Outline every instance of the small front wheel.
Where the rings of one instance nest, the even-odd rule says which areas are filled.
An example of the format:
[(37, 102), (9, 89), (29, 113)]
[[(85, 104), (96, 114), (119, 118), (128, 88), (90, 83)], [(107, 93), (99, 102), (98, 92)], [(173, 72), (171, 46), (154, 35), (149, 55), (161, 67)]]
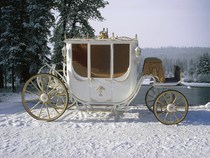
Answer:
[(187, 100), (185, 96), (180, 92), (175, 90), (166, 90), (159, 94), (155, 100), (153, 110), (156, 118), (162, 123), (168, 125), (172, 125), (177, 124), (184, 120), (188, 112), (189, 105)]
[(38, 74), (34, 76), (33, 76), (26, 82), (24, 86), (21, 94), (22, 96), (22, 102), (25, 109), (32, 117), (38, 120), (51, 121), (55, 120), (56, 119), (62, 115), (65, 111), (67, 107), (69, 98), (68, 92), (63, 82), (57, 77), (53, 75), (49, 74)]

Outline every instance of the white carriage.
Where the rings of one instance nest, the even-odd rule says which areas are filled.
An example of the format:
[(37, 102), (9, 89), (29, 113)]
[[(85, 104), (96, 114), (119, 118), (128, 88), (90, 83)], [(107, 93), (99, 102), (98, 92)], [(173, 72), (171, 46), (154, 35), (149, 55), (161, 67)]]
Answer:
[[(66, 46), (63, 50), (63, 55), (65, 60), (62, 72), (53, 66), (47, 65), (41, 69), (37, 75), (31, 77), (24, 85), (22, 93), (22, 100), (24, 107), (29, 114), (36, 119), (50, 121), (55, 120), (63, 114), (68, 107), (69, 109), (73, 105), (81, 106), (87, 108), (99, 107), (108, 108), (112, 110), (126, 110), (139, 91), (143, 80), (146, 78), (152, 78), (155, 82), (155, 78), (153, 75), (149, 74), (142, 76), (139, 70), (139, 64), (140, 50), (138, 43), (137, 36), (133, 39), (126, 37), (117, 37), (105, 38), (102, 36), (92, 39), (65, 39)], [(159, 93), (153, 89), (149, 90), (146, 95), (146, 104), (151, 107), (154, 114), (159, 121), (167, 125), (176, 124), (182, 121), (187, 114), (189, 106), (187, 100), (183, 94), (174, 90), (164, 90)], [(49, 69), (48, 73), (42, 73), (45, 68)], [(162, 87), (163, 83), (158, 85)]]

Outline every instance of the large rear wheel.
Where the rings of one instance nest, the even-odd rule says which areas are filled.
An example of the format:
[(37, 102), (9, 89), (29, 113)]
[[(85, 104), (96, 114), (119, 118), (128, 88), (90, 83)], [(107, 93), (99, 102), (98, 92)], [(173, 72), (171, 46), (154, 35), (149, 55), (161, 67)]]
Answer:
[(52, 121), (60, 117), (65, 111), (67, 107), (69, 98), (67, 89), (66, 88), (63, 82), (57, 77), (53, 75), (49, 74), (38, 74), (36, 75), (31, 77), (25, 84), (22, 91), (22, 102), (25, 109), (32, 117), (38, 120), (51, 121)]

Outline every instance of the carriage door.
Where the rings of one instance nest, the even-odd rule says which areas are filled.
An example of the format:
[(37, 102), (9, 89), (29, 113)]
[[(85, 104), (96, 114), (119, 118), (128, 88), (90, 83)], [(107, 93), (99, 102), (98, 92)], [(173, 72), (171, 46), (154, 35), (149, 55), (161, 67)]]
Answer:
[(111, 45), (96, 45), (92, 44), (94, 45), (90, 45), (90, 79), (91, 77), (90, 84), (90, 96), (91, 101), (98, 102), (110, 102), (112, 97), (112, 93), (111, 71)]

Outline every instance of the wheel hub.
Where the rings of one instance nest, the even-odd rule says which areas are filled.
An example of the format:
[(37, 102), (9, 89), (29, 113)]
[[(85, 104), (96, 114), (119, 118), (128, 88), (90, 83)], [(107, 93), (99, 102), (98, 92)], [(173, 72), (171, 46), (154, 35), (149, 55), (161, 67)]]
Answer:
[(167, 111), (170, 112), (176, 112), (176, 106), (173, 104), (168, 104), (167, 107)]
[(44, 93), (40, 95), (40, 100), (44, 103), (48, 102), (49, 98), (47, 94)]

